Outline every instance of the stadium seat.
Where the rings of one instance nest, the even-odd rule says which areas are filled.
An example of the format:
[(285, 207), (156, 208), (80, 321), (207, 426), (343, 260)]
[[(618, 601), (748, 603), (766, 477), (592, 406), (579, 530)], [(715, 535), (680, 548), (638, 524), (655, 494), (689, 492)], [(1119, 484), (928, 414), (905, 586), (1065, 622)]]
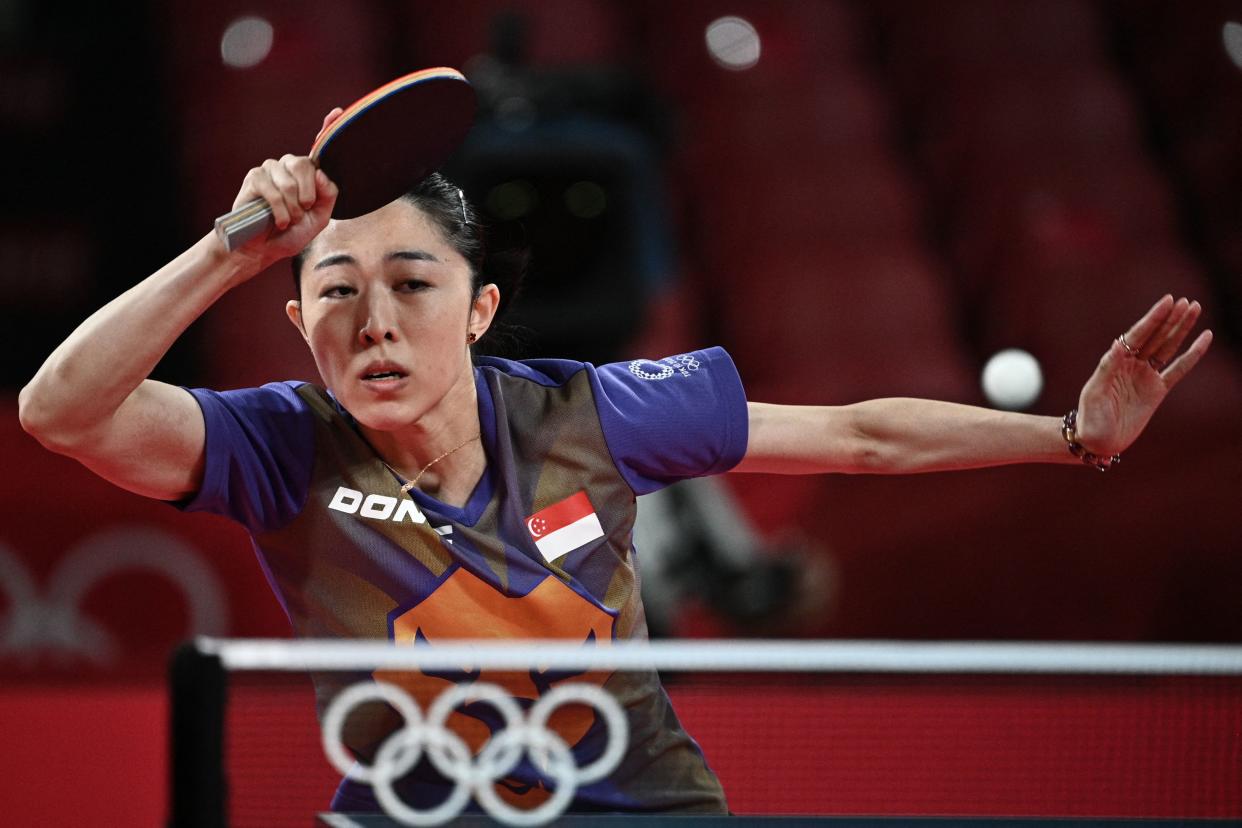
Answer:
[(1138, 244), (1173, 243), (1177, 236), (1176, 217), (1167, 179), (1157, 174), (1149, 161), (1141, 156), (1122, 153), (1110, 158), (1065, 159), (1045, 156), (1018, 158), (1006, 165), (1000, 157), (959, 180), (954, 203), (945, 205), (947, 238), (964, 284), (973, 289), (995, 277), (995, 272), (1024, 259), (1052, 262), (1064, 257), (1075, 260), (1107, 258), (1123, 247)]
[(463, 0), (465, 2), (418, 4), (403, 15), (405, 31), (396, 34), (405, 41), (412, 60), (419, 65), (446, 65), (466, 69), (476, 57), (492, 51), (497, 23), (505, 20), (518, 25), (512, 31), (524, 35), (522, 59), (537, 67), (614, 63), (626, 59), (629, 16), (616, 5), (602, 0)]
[(1058, 69), (1092, 61), (1103, 45), (1097, 16), (1087, 0), (1007, 0), (1004, 4), (982, 0), (953, 0), (936, 3), (911, 3), (900, 0), (885, 0), (868, 4), (885, 35), (885, 56), (889, 72), (905, 102), (916, 106), (922, 101), (933, 107), (953, 96), (953, 79), (991, 77)]
[(873, 77), (860, 70), (842, 67), (805, 89), (781, 87), (766, 94), (741, 97), (719, 95), (707, 96), (690, 103), (685, 114), (686, 142), (692, 149), (688, 160), (697, 167), (716, 167), (771, 155), (804, 157), (813, 163), (829, 153), (854, 152), (874, 146), (887, 147), (893, 139), (892, 117), (883, 92)]
[(877, 396), (902, 395), (973, 401), (977, 396), (972, 367), (964, 356), (953, 307), (932, 259), (914, 244), (889, 248), (822, 244), (817, 248), (755, 249), (718, 275), (722, 301), (716, 309), (723, 333), (745, 375), (753, 378), (753, 390), (772, 402), (839, 404)]
[(1047, 73), (994, 77), (954, 87), (950, 96), (927, 114), (918, 127), (920, 153), (937, 180), (948, 182), (970, 164), (979, 152), (1001, 148), (1017, 152), (1100, 155), (1141, 142), (1139, 123), (1131, 94), (1111, 71), (1089, 65)]
[(913, 182), (888, 153), (866, 153), (861, 155), (822, 159), (818, 167), (786, 162), (784, 158), (767, 158), (702, 181), (700, 191), (706, 195), (697, 203), (698, 232), (706, 260), (716, 267), (756, 247), (784, 249), (807, 246), (819, 239), (869, 240), (877, 245), (919, 235), (922, 202)]

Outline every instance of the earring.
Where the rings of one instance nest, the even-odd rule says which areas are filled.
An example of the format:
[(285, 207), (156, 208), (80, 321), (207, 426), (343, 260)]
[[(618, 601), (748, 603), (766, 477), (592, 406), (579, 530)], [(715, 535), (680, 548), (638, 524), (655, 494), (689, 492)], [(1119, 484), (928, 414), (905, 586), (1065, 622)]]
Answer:
[(466, 340), (468, 344), (473, 344), (477, 339), (477, 335), (473, 332), (468, 332)]

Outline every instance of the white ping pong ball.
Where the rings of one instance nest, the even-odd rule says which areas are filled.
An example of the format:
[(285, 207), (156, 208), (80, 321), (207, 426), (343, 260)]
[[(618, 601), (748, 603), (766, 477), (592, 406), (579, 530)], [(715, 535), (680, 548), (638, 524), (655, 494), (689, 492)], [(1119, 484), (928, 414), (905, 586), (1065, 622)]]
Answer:
[(982, 386), (987, 399), (996, 407), (1011, 410), (1021, 410), (1027, 408), (1038, 398), (1043, 386), (1042, 372), (1038, 361), (1028, 352), (1018, 349), (1006, 349), (995, 354), (987, 362), (982, 373)]

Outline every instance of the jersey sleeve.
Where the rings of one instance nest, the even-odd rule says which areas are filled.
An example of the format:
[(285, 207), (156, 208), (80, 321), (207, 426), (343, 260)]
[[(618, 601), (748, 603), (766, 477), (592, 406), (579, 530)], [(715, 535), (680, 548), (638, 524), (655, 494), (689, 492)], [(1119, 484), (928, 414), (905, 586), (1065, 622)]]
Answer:
[(738, 463), (746, 452), (748, 436), (748, 416), (744, 389), (731, 357), (722, 348), (711, 348), (656, 360), (643, 359), (605, 365), (595, 370), (592, 379), (598, 413), (613, 461), (636, 494), (646, 494), (683, 479), (726, 472)]
[(189, 389), (202, 409), (206, 430), (204, 482), (195, 496), (177, 505), (187, 511), (204, 511), (229, 517), (256, 533), (273, 530), (289, 522), (301, 511), (308, 495), (314, 456), (314, 430), (313, 413), (295, 391), (299, 383), (273, 383), (261, 387), (220, 392), (207, 389)]

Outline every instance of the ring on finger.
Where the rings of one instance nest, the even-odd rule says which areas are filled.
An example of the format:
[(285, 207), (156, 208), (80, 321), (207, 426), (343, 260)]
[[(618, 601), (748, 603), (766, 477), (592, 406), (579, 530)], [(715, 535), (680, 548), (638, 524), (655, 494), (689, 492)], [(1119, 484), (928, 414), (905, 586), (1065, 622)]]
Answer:
[(1129, 356), (1138, 358), (1139, 350), (1131, 346), (1127, 341), (1124, 333), (1118, 337), (1118, 340)]

